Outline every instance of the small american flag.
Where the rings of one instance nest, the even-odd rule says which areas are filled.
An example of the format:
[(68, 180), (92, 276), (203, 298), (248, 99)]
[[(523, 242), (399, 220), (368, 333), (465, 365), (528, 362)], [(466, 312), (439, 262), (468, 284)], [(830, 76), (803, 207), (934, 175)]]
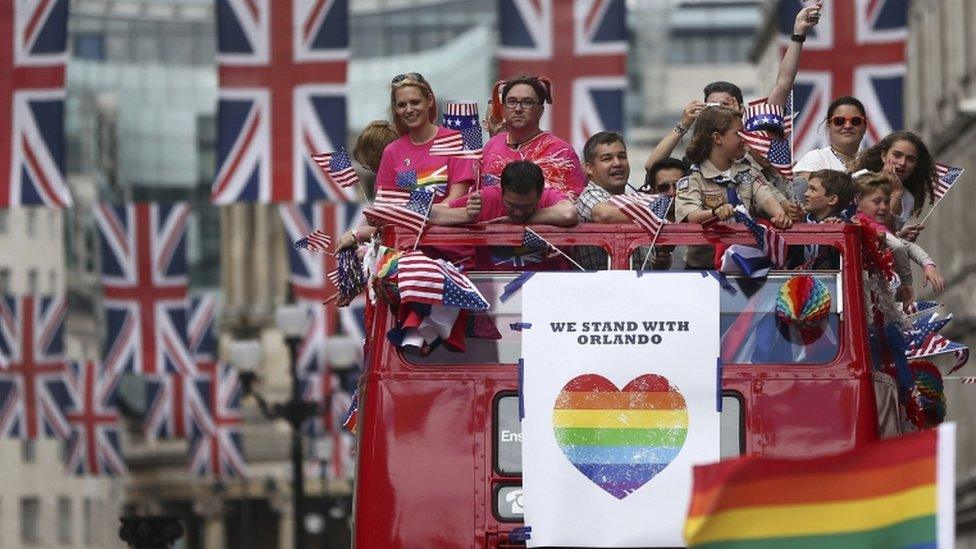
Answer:
[(429, 258), (419, 251), (402, 254), (398, 260), (397, 269), (397, 283), (402, 303), (412, 302), (443, 305), (467, 309), (484, 310), (490, 306), (471, 281), (454, 266), (445, 260)]
[(411, 190), (397, 189), (388, 189), (384, 188), (378, 190), (374, 201), (371, 207), (381, 207), (393, 205), (404, 205), (410, 200)]
[(357, 430), (358, 416), (358, 395), (354, 392), (350, 406), (345, 415), (342, 421), (342, 427), (351, 434), (356, 434)]
[(467, 159), (481, 159), (483, 147), (482, 136), (482, 129), (478, 126), (466, 128), (454, 133), (435, 139), (431, 147), (430, 152), (430, 156), (444, 156)]
[(427, 220), (430, 208), (434, 199), (434, 193), (422, 190), (414, 190), (409, 193), (409, 199), (404, 204), (398, 203), (381, 202), (378, 196), (374, 204), (363, 211), (363, 215), (374, 225), (392, 224), (409, 230), (418, 233), (422, 232)]
[(768, 104), (768, 98), (762, 98), (748, 102), (743, 119), (745, 130), (749, 132), (768, 130), (772, 130), (781, 131), (784, 135), (789, 134), (792, 130), (792, 116), (784, 116), (784, 109), (777, 105)]
[(296, 241), (292, 246), (296, 249), (305, 249), (314, 252), (327, 253), (332, 240), (331, 236), (318, 229), (317, 229)]
[(792, 179), (793, 175), (792, 166), (792, 155), (790, 149), (790, 145), (788, 140), (771, 137), (766, 131), (755, 131), (753, 132), (739, 132), (740, 137), (742, 137), (750, 147), (764, 157), (782, 174), (784, 178)]
[(545, 257), (548, 258), (560, 255), (555, 246), (543, 237), (530, 228), (526, 227), (523, 236), (522, 247), (545, 252)]
[(906, 355), (910, 359), (920, 359), (932, 357), (949, 353), (953, 353), (955, 357), (954, 365), (948, 373), (951, 373), (965, 365), (968, 361), (969, 355), (969, 349), (964, 345), (952, 341), (937, 333), (930, 332), (926, 335), (923, 331), (911, 330)]
[(312, 159), (338, 184), (345, 189), (359, 184), (359, 179), (353, 168), (346, 149), (343, 147), (335, 152), (312, 154)]
[(941, 307), (941, 303), (930, 301), (917, 301), (910, 304), (906, 307), (906, 314), (910, 316), (932, 311), (934, 309)]
[(661, 195), (642, 196), (636, 195), (617, 195), (610, 199), (610, 204), (616, 207), (636, 224), (652, 235), (656, 236), (660, 229), (666, 221), (666, 215), (671, 203), (671, 199)]
[(327, 272), (327, 278), (338, 288), (341, 283), (340, 272), (338, 268), (337, 268)]
[(782, 268), (785, 266), (787, 257), (787, 246), (785, 241), (773, 227), (767, 227), (760, 224), (753, 219), (748, 213), (744, 206), (740, 205), (735, 208), (734, 216), (737, 220), (748, 228), (755, 238), (758, 246), (769, 258), (773, 265), (778, 268)]
[(964, 169), (936, 163), (936, 171), (938, 179), (934, 191), (935, 200), (940, 200), (949, 191), (952, 186), (960, 177), (964, 171)]

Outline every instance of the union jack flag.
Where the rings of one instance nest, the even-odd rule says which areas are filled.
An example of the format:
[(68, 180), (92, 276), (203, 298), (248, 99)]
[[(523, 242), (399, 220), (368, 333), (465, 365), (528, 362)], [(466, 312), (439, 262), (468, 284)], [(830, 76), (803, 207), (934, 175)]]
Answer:
[[(350, 457), (355, 444), (355, 437), (342, 428), (342, 421), (352, 402), (351, 394), (344, 385), (339, 375), (330, 369), (312, 374), (301, 381), (303, 400), (318, 404), (320, 413), (308, 424), (313, 437), (327, 440), (328, 456), (317, 456), (318, 460), (310, 463), (312, 468), (307, 472), (311, 475), (333, 479), (352, 478), (354, 474), (355, 460)], [(358, 368), (347, 376), (351, 381), (353, 392), (358, 374)], [(320, 468), (323, 461), (327, 464), (324, 471)]]
[(744, 224), (748, 228), (755, 238), (757, 243), (757, 247), (762, 250), (776, 268), (782, 268), (785, 266), (787, 257), (787, 246), (785, 241), (779, 233), (771, 226), (765, 226), (757, 222), (749, 215), (744, 206), (740, 205), (735, 208), (734, 214), (737, 221)]
[(143, 429), (147, 436), (163, 438), (173, 437), (182, 438), (188, 435), (195, 403), (193, 399), (197, 398), (194, 384), (200, 372), (212, 371), (216, 363), (216, 345), (215, 320), (218, 315), (219, 307), (218, 298), (210, 293), (190, 298), (187, 323), (187, 351), (193, 364), (192, 370), (176, 372), (167, 372), (146, 376), (147, 388), (147, 400), (150, 404), (143, 425)]
[(110, 371), (104, 364), (91, 362), (70, 362), (68, 372), (73, 403), (67, 417), (73, 429), (65, 459), (66, 470), (77, 475), (104, 475), (117, 476), (127, 473), (127, 468), (121, 451), (120, 420), (116, 397), (119, 375)]
[(65, 84), (66, 36), (69, 0), (45, 1), (5, 1), (0, 6), (0, 108), (0, 208), (28, 205), (41, 205), (54, 208), (63, 208), (73, 205), (65, 177), (64, 110)]
[(934, 190), (934, 194), (935, 200), (941, 200), (953, 185), (961, 176), (964, 171), (964, 169), (937, 163), (936, 169), (938, 180)]
[(47, 297), (24, 296), (20, 297), (5, 295), (0, 298), (0, 354), (6, 362), (5, 368), (0, 370), (0, 436), (28, 439), (56, 436), (66, 441), (72, 431), (63, 412), (70, 401), (67, 384), (63, 339), (66, 304), (63, 296)]
[(498, 51), (498, 72), (504, 78), (523, 72), (547, 76), (552, 79), (554, 103), (546, 109), (543, 124), (558, 136), (568, 136), (573, 147), (580, 150), (590, 135), (602, 130), (622, 130), (624, 115), (624, 91), (626, 87), (626, 8), (624, 0), (499, 0), (500, 45)]
[(195, 373), (195, 365), (186, 348), (186, 306), (187, 288), (186, 265), (186, 231), (189, 208), (185, 203), (162, 204), (154, 203), (138, 203), (121, 206), (101, 204), (94, 210), (102, 251), (102, 280), (107, 329), (104, 361), (110, 370), (117, 373), (123, 371), (153, 375), (165, 372)]
[(350, 199), (354, 193), (319, 169), (312, 157), (317, 151), (334, 151), (345, 142), (346, 126), (346, 87), (348, 56), (348, 0), (317, 2), (302, 0), (223, 0), (218, 3), (218, 60), (219, 74), (217, 156), (217, 173), (212, 190), (212, 201), (218, 204), (241, 202), (301, 202), (325, 199), (343, 201)]
[(194, 383), (195, 397), (192, 401), (194, 406), (189, 439), (188, 464), (191, 473), (202, 476), (208, 475), (221, 478), (246, 476), (247, 470), (243, 447), (243, 420), (241, 412), (241, 389), (236, 370), (228, 365), (219, 364), (197, 376)]
[[(300, 348), (297, 364), (300, 372), (324, 371), (327, 367), (325, 349), (328, 335), (337, 333), (340, 325), (344, 332), (360, 340), (364, 337), (363, 318), (366, 304), (364, 295), (359, 296), (347, 307), (339, 308), (332, 302), (326, 305), (321, 304), (337, 291), (329, 285), (328, 273), (335, 270), (338, 266), (335, 256), (325, 254), (317, 255), (305, 254), (291, 248), (289, 253), (290, 267), (289, 279), (296, 301), (307, 306), (312, 317)], [(294, 205), (280, 205), (279, 210), (289, 239), (318, 227), (328, 233), (341, 234), (361, 223), (363, 206), (354, 203), (336, 204), (321, 202), (316, 204)]]
[[(824, 0), (820, 23), (808, 33), (794, 86), (794, 101), (795, 125), (794, 152), (799, 155), (826, 144), (826, 137), (816, 132), (825, 115), (828, 105), (835, 98), (846, 95), (855, 96), (863, 102), (867, 111), (868, 125), (865, 141), (870, 145), (892, 131), (903, 128), (903, 87), (905, 71), (905, 51), (907, 36), (907, 0)], [(801, 0), (780, 0), (778, 15), (782, 49), (786, 48), (796, 15), (802, 6)]]

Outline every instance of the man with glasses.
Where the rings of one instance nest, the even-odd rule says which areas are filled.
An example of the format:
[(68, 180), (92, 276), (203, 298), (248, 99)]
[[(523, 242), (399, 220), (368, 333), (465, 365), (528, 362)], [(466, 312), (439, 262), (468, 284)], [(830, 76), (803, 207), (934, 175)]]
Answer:
[[(572, 201), (555, 189), (544, 187), (543, 173), (540, 167), (529, 161), (515, 161), (506, 165), (501, 174), (500, 185), (484, 188), (446, 204), (437, 204), (431, 208), (429, 221), (437, 225), (459, 225), (471, 223), (494, 223), (543, 224), (566, 227), (575, 226), (578, 222), (576, 209)], [(562, 259), (548, 260), (544, 250), (513, 248), (509, 246), (478, 246), (474, 256), (474, 268), (480, 270), (508, 270), (512, 267), (519, 267), (528, 270), (561, 270), (564, 266)]]
[(492, 223), (544, 224), (567, 227), (575, 226), (577, 222), (576, 210), (572, 202), (556, 189), (545, 188), (542, 169), (530, 161), (516, 161), (506, 165), (502, 172), (500, 185), (481, 189), (447, 204), (436, 204), (431, 208), (430, 222), (437, 225), (456, 225), (479, 222)]
[(586, 182), (577, 154), (569, 144), (547, 131), (540, 130), (540, 122), (545, 111), (545, 103), (552, 104), (551, 84), (547, 79), (536, 76), (520, 75), (502, 83), (500, 96), (505, 130), (492, 137), (484, 147), (481, 171), (483, 185), (487, 187), (498, 185), (504, 167), (514, 161), (527, 160), (536, 164), (542, 170), (545, 188), (554, 188), (574, 201), (584, 189)]

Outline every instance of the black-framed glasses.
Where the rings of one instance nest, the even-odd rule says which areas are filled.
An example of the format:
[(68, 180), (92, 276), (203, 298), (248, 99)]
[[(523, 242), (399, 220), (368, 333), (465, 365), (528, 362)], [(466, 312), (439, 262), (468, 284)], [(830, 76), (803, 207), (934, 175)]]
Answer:
[(403, 73), (397, 75), (391, 80), (391, 84), (397, 84), (406, 80), (410, 80), (418, 82), (426, 83), (427, 82), (423, 76), (423, 75), (417, 72), (409, 72)]
[(536, 100), (529, 98), (518, 99), (514, 98), (507, 98), (504, 103), (505, 107), (511, 110), (514, 110), (520, 107), (525, 110), (531, 110), (539, 104)]

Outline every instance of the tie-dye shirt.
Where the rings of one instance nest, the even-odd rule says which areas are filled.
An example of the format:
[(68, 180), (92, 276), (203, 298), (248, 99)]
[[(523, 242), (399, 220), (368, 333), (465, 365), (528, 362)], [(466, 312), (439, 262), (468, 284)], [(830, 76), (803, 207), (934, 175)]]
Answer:
[(376, 178), (376, 188), (396, 188), (397, 175), (402, 172), (416, 171), (418, 186), (436, 188), (440, 191), (434, 202), (441, 202), (447, 195), (450, 186), (474, 180), (477, 167), (477, 161), (437, 156), (431, 156), (429, 152), (435, 139), (455, 132), (440, 126), (435, 138), (422, 145), (416, 145), (411, 142), (409, 135), (402, 136), (388, 145), (384, 150)]
[(483, 174), (481, 184), (486, 187), (499, 184), (502, 171), (508, 163), (520, 160), (529, 160), (537, 164), (543, 171), (546, 187), (553, 188), (575, 201), (585, 188), (587, 182), (578, 156), (569, 144), (548, 132), (543, 132), (515, 149), (510, 148), (507, 143), (507, 133), (499, 133), (488, 141), (484, 148), (481, 170)]

